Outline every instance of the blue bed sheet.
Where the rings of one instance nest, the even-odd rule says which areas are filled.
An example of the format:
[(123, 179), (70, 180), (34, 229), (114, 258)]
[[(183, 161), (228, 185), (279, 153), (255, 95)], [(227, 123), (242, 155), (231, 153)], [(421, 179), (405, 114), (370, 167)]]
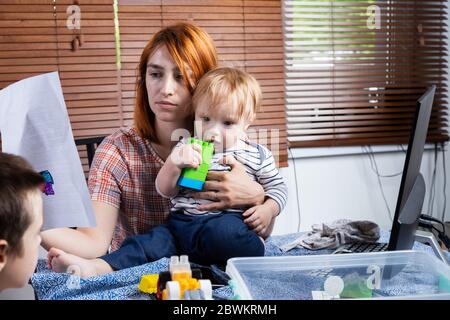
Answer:
[[(75, 299), (90, 300), (100, 300), (151, 299), (151, 296), (141, 293), (137, 287), (143, 274), (152, 274), (168, 270), (169, 258), (164, 258), (157, 261), (99, 276), (86, 279), (80, 279), (68, 274), (56, 273), (48, 269), (45, 260), (39, 260), (36, 273), (32, 275), (31, 282), (36, 293), (36, 297), (41, 300), (71, 300)], [(335, 250), (323, 250), (313, 251), (301, 248), (296, 248), (288, 252), (283, 252), (280, 248), (281, 245), (288, 243), (300, 235), (298, 234), (287, 234), (289, 235), (276, 236), (270, 237), (266, 242), (266, 256), (299, 255), (326, 254), (332, 253)], [(218, 299), (230, 299), (234, 296), (230, 286), (224, 286), (213, 290), (213, 298)], [(224, 271), (216, 266), (211, 266), (211, 271), (217, 279), (220, 279), (225, 282), (228, 278)], [(416, 243), (414, 249), (419, 250), (432, 252), (431, 248), (420, 243)], [(380, 241), (387, 241), (388, 233), (382, 233)], [(449, 260), (450, 255), (446, 255)]]

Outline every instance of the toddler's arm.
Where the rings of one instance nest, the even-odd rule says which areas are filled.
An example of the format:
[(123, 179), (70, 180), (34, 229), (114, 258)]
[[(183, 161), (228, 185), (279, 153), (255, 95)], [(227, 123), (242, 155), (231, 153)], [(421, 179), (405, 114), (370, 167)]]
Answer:
[(201, 154), (202, 152), (202, 147), (197, 144), (180, 144), (175, 147), (165, 162), (158, 174), (155, 182), (158, 193), (163, 197), (170, 198), (178, 194), (179, 188), (177, 182), (183, 168), (187, 167), (192, 168), (196, 168), (201, 164), (202, 158)]
[(248, 224), (257, 234), (261, 236), (265, 239), (269, 236), (271, 232), (273, 227), (273, 223), (280, 211), (278, 203), (271, 198), (267, 198), (265, 202), (261, 205), (257, 205), (246, 210), (243, 214), (244, 219), (244, 223)]

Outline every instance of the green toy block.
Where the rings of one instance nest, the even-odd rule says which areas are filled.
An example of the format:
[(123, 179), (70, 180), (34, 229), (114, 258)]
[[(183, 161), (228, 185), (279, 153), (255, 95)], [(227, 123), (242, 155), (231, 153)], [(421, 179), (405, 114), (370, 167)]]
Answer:
[(182, 172), (178, 181), (179, 186), (188, 188), (196, 190), (202, 190), (207, 175), (214, 151), (214, 144), (210, 142), (203, 141), (195, 138), (189, 138), (188, 143), (191, 144), (195, 143), (202, 146), (202, 162), (197, 169), (191, 168), (184, 168)]
[(440, 274), (438, 278), (438, 282), (439, 290), (440, 293), (450, 293), (450, 279), (441, 274)]
[(368, 288), (365, 280), (363, 279), (352, 279), (350, 280), (345, 282), (344, 288), (341, 294), (340, 293), (340, 298), (371, 298), (373, 295), (373, 291), (369, 288)]

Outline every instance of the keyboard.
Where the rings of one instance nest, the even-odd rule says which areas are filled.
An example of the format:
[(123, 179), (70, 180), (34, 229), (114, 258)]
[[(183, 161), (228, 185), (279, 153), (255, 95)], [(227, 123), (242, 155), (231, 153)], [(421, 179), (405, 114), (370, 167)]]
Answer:
[(335, 254), (354, 253), (358, 253), (377, 252), (386, 251), (388, 246), (388, 243), (379, 243), (377, 242), (375, 243), (359, 242), (356, 242), (352, 243), (346, 244), (340, 247), (335, 251), (332, 253)]

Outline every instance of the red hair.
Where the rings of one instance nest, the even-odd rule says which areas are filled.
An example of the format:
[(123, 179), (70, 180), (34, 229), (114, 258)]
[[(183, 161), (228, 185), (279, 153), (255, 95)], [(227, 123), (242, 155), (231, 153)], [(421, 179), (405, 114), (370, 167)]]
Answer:
[[(174, 25), (166, 27), (155, 34), (150, 40), (144, 49), (142, 53), (138, 67), (138, 73), (136, 83), (136, 98), (134, 114), (134, 123), (138, 133), (142, 137), (157, 143), (159, 142), (156, 135), (154, 128), (155, 115), (150, 108), (146, 86), (147, 63), (150, 56), (160, 47), (166, 46), (170, 54), (179, 68), (182, 74), (186, 85), (192, 95), (198, 82), (203, 75), (210, 70), (215, 68), (218, 62), (217, 55), (217, 51), (212, 39), (205, 31), (194, 25), (187, 23), (179, 23)], [(192, 73), (187, 74), (186, 65), (189, 66)], [(192, 78), (192, 82), (188, 80)]]

